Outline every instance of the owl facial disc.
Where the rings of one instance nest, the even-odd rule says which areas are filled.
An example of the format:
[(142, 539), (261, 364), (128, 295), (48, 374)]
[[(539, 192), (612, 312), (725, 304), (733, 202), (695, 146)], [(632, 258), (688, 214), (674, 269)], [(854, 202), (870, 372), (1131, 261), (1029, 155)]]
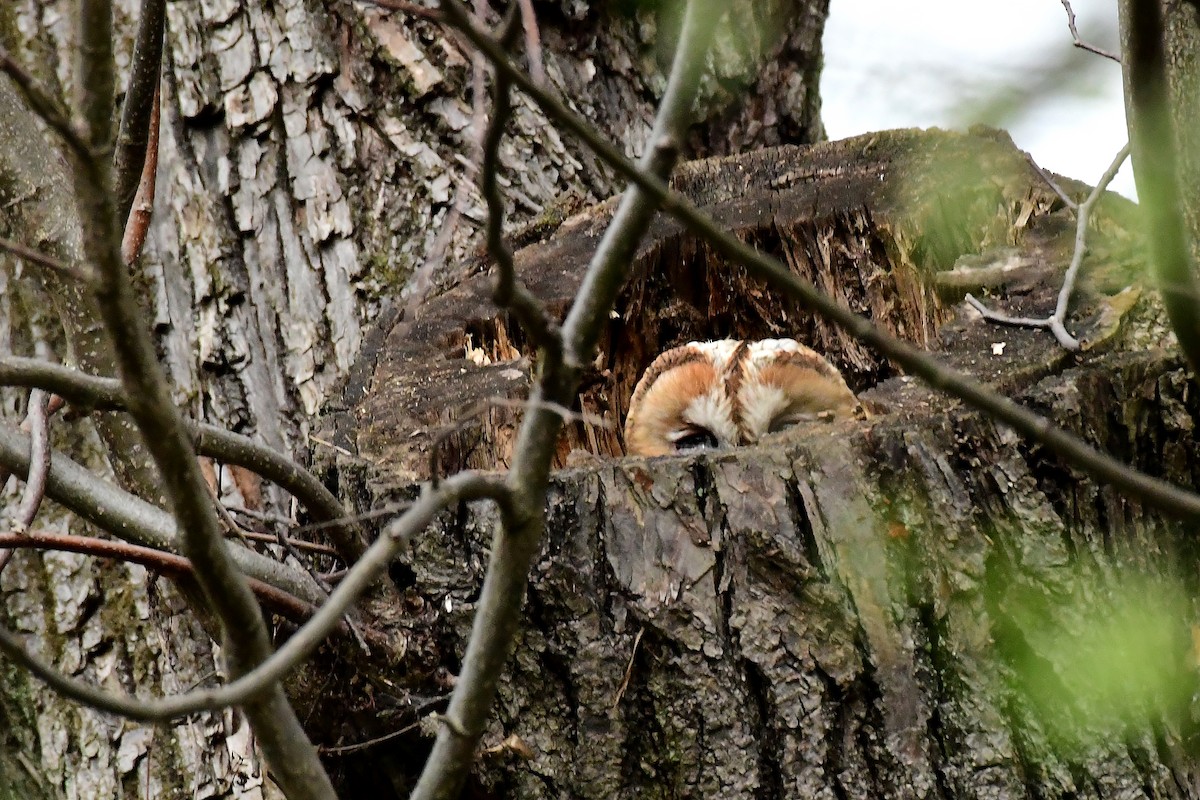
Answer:
[(752, 342), (737, 340), (693, 342), (663, 353), (649, 366), (635, 387), (625, 425), (626, 453), (653, 457), (712, 447), (725, 447), (755, 443), (765, 434), (777, 432), (823, 412), (850, 413), (859, 403), (837, 370), (818, 353), (792, 339), (771, 339)]

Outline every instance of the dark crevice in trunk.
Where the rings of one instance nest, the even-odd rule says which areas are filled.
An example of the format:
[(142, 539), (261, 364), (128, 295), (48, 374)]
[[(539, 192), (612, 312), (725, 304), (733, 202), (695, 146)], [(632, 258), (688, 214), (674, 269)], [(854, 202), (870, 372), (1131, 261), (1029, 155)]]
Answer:
[(797, 524), (797, 531), (806, 557), (809, 563), (823, 581), (827, 581), (831, 578), (822, 558), (810, 514), (817, 513), (811, 493), (811, 489), (798, 478), (786, 482), (789, 509)]
[(826, 782), (837, 800), (851, 800), (851, 796), (844, 783), (842, 773), (845, 761), (844, 749), (850, 722), (847, 701), (835, 678), (827, 673), (818, 665), (814, 670), (814, 674), (824, 685), (826, 698), (823, 704), (823, 710), (831, 716), (828, 734), (824, 742), (825, 752), (822, 764)]
[(904, 563), (910, 567), (906, 571), (906, 587), (907, 602), (915, 611), (917, 634), (923, 637), (923, 648), (919, 642), (914, 649), (917, 660), (916, 670), (919, 676), (924, 675), (921, 685), (926, 689), (930, 711), (926, 726), (936, 790), (940, 798), (953, 798), (955, 793), (946, 773), (950, 761), (951, 734), (943, 717), (943, 710), (956, 702), (962, 690), (957, 681), (952, 680), (956, 667), (954, 657), (944, 648), (945, 620), (939, 617), (935, 605), (926, 599), (932, 596), (932, 590), (911, 565), (919, 563), (920, 555), (910, 541)]
[(759, 786), (757, 796), (763, 800), (783, 800), (786, 796), (782, 771), (783, 755), (783, 744), (771, 695), (774, 686), (758, 666), (748, 659), (741, 661), (743, 678), (751, 699), (756, 717), (754, 728), (758, 734), (757, 742)]

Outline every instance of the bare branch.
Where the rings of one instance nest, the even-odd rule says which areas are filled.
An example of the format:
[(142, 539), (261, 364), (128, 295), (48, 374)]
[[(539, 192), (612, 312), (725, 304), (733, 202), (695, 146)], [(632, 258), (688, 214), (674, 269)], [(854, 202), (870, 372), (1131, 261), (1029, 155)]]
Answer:
[[(998, 324), (1019, 327), (1042, 328), (1049, 328), (1051, 318), (1014, 317), (991, 309), (971, 294), (965, 294), (965, 301), (981, 314), (984, 319)], [(1077, 342), (1074, 348), (1069, 347), (1066, 349), (1078, 349)]]
[[(232, 675), (242, 674), (272, 651), (260, 611), (221, 535), (212, 509), (205, 503), (202, 478), (179, 414), (173, 404), (120, 253), (120, 223), (112, 199), (111, 166), (106, 155), (112, 146), (114, 71), (112, 52), (112, 10), (110, 0), (80, 0), (78, 7), (79, 63), (75, 74), (88, 148), (71, 148), (76, 208), (83, 225), (82, 250), (97, 273), (92, 289), (98, 315), (111, 342), (114, 359), (129, 390), (130, 410), (178, 519), (183, 548), (195, 568), (195, 576), (225, 633), (224, 650)], [(244, 707), (276, 779), (289, 797), (317, 800), (334, 797), (331, 783), (279, 685), (275, 684)], [(138, 460), (129, 470), (121, 470), (128, 451), (111, 447), (117, 439), (133, 444), (124, 433), (106, 436), (116, 468), (145, 491), (155, 486), (145, 463)], [(107, 348), (86, 350), (92, 366), (98, 366), (96, 354), (108, 355)], [(68, 324), (68, 334), (81, 330), (81, 324)], [(85, 306), (84, 316), (91, 316), (92, 309)], [(306, 575), (305, 589), (312, 587)]]
[(91, 707), (140, 721), (165, 722), (199, 712), (252, 703), (255, 698), (274, 687), (294, 667), (309, 657), (319, 644), (335, 629), (351, 606), (380, 576), (394, 557), (406, 547), (412, 536), (424, 529), (438, 512), (451, 503), (488, 498), (507, 505), (508, 491), (502, 484), (475, 474), (461, 473), (446, 481), (436, 491), (427, 489), (410, 510), (392, 524), (339, 584), (327, 601), (282, 647), (254, 669), (223, 687), (198, 691), (159, 700), (147, 700), (111, 694), (62, 674), (30, 654), (10, 631), (0, 628), (0, 650), (59, 692)]
[[(305, 468), (273, 449), (244, 436), (213, 425), (189, 421), (185, 423), (199, 455), (244, 467), (279, 485), (299, 500), (330, 535), (343, 560), (350, 564), (361, 556), (366, 547), (362, 532), (331, 492)], [(81, 407), (103, 410), (126, 410), (127, 406), (120, 381), (88, 375), (73, 369), (37, 359), (0, 356), (0, 385), (47, 389)]]
[(1069, 209), (1076, 210), (1078, 207), (1078, 203), (1065, 193), (1065, 192), (1051, 176), (1035, 161), (1030, 153), (1024, 153), (1027, 162), (1039, 175), (1043, 180), (1055, 193)]
[[(190, 562), (178, 555), (151, 548), (114, 540), (40, 531), (27, 531), (8, 533), (0, 532), (0, 548), (51, 550), (78, 553), (134, 563), (167, 575), (192, 574)], [(297, 623), (302, 623), (316, 614), (316, 606), (272, 585), (249, 577), (248, 582), (257, 597), (271, 610)]]
[(150, 127), (144, 154), (144, 162), (136, 192), (127, 215), (121, 246), (121, 254), (125, 264), (133, 264), (141, 253), (150, 224), (156, 187), (156, 176), (158, 160), (158, 147), (160, 115), (160, 95), (156, 86), (153, 97), (152, 110), (149, 122)]
[[(59, 396), (55, 394), (50, 394), (46, 403), (45, 412), (47, 418), (54, 415), (64, 407), (65, 401)], [(0, 463), (0, 487), (6, 482), (12, 473), (6, 464)], [(21, 432), (29, 433), (34, 421), (28, 412), (20, 427)]]
[[(154, 180), (152, 164), (157, 164), (157, 148), (160, 74), (165, 18), (165, 0), (142, 0), (137, 34), (130, 66), (130, 72), (114, 156), (114, 187), (117, 219), (125, 223), (126, 238), (130, 231), (129, 220), (137, 202), (135, 193), (144, 195), (140, 200), (147, 202), (153, 199), (153, 188), (146, 192), (148, 165), (150, 181)], [(126, 264), (134, 260), (126, 257)]]
[(1068, 26), (1073, 38), (1074, 46), (1112, 60), (1120, 64), (1121, 60), (1120, 56), (1086, 42), (1081, 39), (1076, 26), (1076, 17), (1069, 0), (1061, 0), (1063, 6), (1068, 16)]
[[(30, 433), (29, 471), (14, 522), (14, 528), (19, 533), (24, 533), (30, 528), (44, 499), (46, 478), (50, 466), (51, 450), (49, 435), (49, 406), (47, 393), (40, 389), (34, 389), (29, 393), (27, 414), (20, 428)], [(12, 549), (0, 549), (0, 573), (4, 570), (13, 555)], [(0, 487), (5, 483), (12, 472), (0, 465)]]
[(95, 377), (71, 368), (40, 359), (14, 356), (0, 356), (0, 385), (44, 389), (55, 393), (73, 405), (86, 409), (109, 410), (125, 410), (120, 381), (116, 379)]
[(1073, 256), (1067, 271), (1057, 300), (1055, 313), (1052, 318), (1051, 327), (1060, 342), (1064, 342), (1064, 337), (1075, 343), (1076, 350), (1079, 343), (1062, 328), (1076, 280), (1086, 249), (1087, 230), (1093, 208), (1102, 197), (1131, 152), (1128, 142), (1116, 155), (1087, 198), (1077, 209), (1077, 222)]
[(76, 153), (76, 158), (86, 161), (109, 151), (114, 141), (114, 107), (116, 86), (115, 61), (112, 50), (113, 32), (112, 0), (79, 0), (77, 26), (79, 34), (78, 59), (79, 78), (76, 83), (77, 106), (85, 129), (84, 133), (89, 145), (88, 154)]
[[(0, 167), (14, 182), (14, 187), (31, 199), (13, 210), (13, 228), (28, 231), (29, 243), (68, 264), (92, 266), (82, 251), (83, 225), (69, 170), (57, 141), (51, 144), (35, 122), (37, 116), (11, 81), (0, 79), (0, 127), (7, 133), (0, 137)], [(108, 337), (91, 294), (90, 282), (70, 281), (47, 269), (44, 276), (45, 288), (63, 325), (66, 341), (82, 368), (95, 375), (113, 375), (116, 370)], [(105, 415), (94, 422), (118, 478), (126, 488), (142, 497), (158, 498), (158, 477), (131, 420), (124, 416)]]
[(27, 418), (30, 436), (30, 465), (22, 498), (17, 510), (15, 528), (21, 532), (30, 529), (45, 496), (46, 481), (50, 466), (52, 454), (49, 432), (48, 399), (46, 391), (35, 389), (30, 392)]
[(1044, 446), (1094, 478), (1116, 486), (1138, 500), (1173, 515), (1189, 519), (1200, 519), (1200, 496), (1164, 481), (1145, 475), (1096, 450), (1077, 437), (1054, 426), (1050, 421), (991, 391), (967, 377), (939, 363), (936, 358), (896, 338), (842, 306), (790, 272), (785, 265), (750, 248), (727, 233), (687, 199), (670, 191), (665, 182), (638, 169), (628, 158), (551, 93), (537, 86), (509, 59), (501, 47), (482, 32), (470, 27), (458, 28), (492, 62), (496, 69), (508, 75), (548, 116), (580, 139), (608, 166), (643, 189), (688, 230), (708, 243), (722, 256), (745, 267), (752, 274), (852, 334), (934, 388), (959, 399)]
[(526, 53), (529, 65), (530, 78), (540, 86), (545, 86), (545, 73), (539, 33), (536, 16), (531, 0), (517, 0), (520, 10), (525, 42)]
[[(161, 509), (96, 477), (91, 471), (59, 452), (52, 457), (46, 487), (47, 496), (89, 522), (126, 540), (159, 550), (178, 552), (179, 539), (173, 518)], [(246, 575), (277, 587), (311, 603), (319, 602), (322, 595), (308, 575), (241, 546), (231, 546), (233, 558)], [(29, 438), (9, 428), (0, 425), (0, 462), (22, 477), (27, 474), (29, 466)]]
[[(1125, 144), (1082, 204), (1071, 204), (1076, 210), (1077, 220), (1073, 256), (1064, 277), (1053, 314), (1045, 318), (1015, 317), (993, 311), (968, 293), (965, 299), (989, 321), (1012, 326), (1050, 329), (1062, 348), (1073, 352), (1081, 349), (1081, 343), (1065, 329), (1065, 319), (1080, 267), (1087, 249), (1086, 242), (1087, 230), (1092, 210), (1120, 169), (1130, 152), (1130, 144)], [(1066, 200), (1060, 189), (1038, 168), (1044, 179)]]
[[(530, 566), (544, 527), (543, 506), (552, 456), (562, 422), (560, 417), (539, 403), (570, 404), (579, 386), (580, 365), (594, 347), (601, 323), (605, 321), (638, 243), (657, 209), (655, 199), (643, 189), (630, 186), (597, 249), (563, 329), (564, 358), (547, 349), (543, 355), (539, 377), (531, 395), (533, 404), (521, 427), (507, 484), (513, 497), (510, 507), (501, 509), (502, 527), (496, 534), (460, 676), (436, 742), (412, 797), (416, 800), (456, 797), (470, 768), (519, 620), (520, 607)], [(640, 170), (651, 176), (667, 176), (675, 160), (698, 90), (705, 57), (725, 5), (715, 0), (689, 0), (671, 73)], [(443, 0), (441, 7), (450, 23), (470, 38), (496, 44), (475, 26), (464, 9), (455, 0)], [(499, 45), (486, 55), (510, 63)], [(515, 81), (514, 72), (498, 72), (497, 87), (502, 86), (501, 78)], [(506, 85), (496, 98), (502, 102), (507, 93)]]

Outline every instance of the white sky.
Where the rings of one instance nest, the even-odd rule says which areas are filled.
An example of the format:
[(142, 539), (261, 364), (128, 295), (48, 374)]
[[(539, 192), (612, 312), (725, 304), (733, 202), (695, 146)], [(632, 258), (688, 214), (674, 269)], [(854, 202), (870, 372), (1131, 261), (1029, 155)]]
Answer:
[[(981, 121), (1009, 130), (1019, 148), (1030, 151), (1040, 166), (1094, 185), (1127, 139), (1121, 90), (1121, 71), (1118, 63), (1074, 48), (1061, 0), (832, 0), (824, 42), (826, 63), (821, 87), (823, 120), (831, 140), (869, 131), (902, 127), (964, 128)], [(1112, 52), (1117, 52), (1117, 0), (1072, 0), (1081, 39)], [(1127, 163), (1110, 188), (1134, 197), (1132, 174)]]

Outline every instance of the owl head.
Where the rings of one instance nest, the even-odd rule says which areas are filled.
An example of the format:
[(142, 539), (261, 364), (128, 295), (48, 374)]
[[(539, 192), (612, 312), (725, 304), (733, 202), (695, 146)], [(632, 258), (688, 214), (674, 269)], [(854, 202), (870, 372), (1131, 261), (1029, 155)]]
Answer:
[(626, 450), (631, 455), (653, 456), (680, 453), (696, 449), (734, 446), (755, 443), (765, 434), (776, 432), (822, 412), (849, 413), (859, 404), (836, 368), (818, 353), (789, 338), (755, 341), (727, 340), (689, 343), (661, 354), (645, 371), (633, 392), (624, 430)]

